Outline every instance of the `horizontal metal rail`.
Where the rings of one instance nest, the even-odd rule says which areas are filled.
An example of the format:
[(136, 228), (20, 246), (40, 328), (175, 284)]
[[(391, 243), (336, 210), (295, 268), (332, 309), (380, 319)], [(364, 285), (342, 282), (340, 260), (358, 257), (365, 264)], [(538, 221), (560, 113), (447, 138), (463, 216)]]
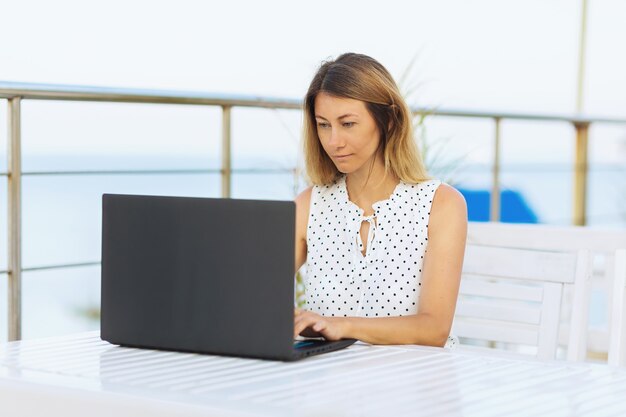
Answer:
[[(266, 97), (186, 91), (164, 90), (155, 90), (66, 85), (57, 85), (30, 83), (21, 83), (0, 81), (0, 98), (20, 97), (24, 99), (42, 100), (112, 102), (196, 105), (204, 105), (226, 107), (245, 107), (301, 110), (303, 101), (296, 99)], [(436, 115), (450, 117), (466, 117), (470, 118), (545, 121), (587, 124), (594, 123), (626, 124), (626, 119), (601, 117), (591, 117), (579, 115), (526, 113), (518, 112), (473, 111), (445, 108), (412, 107), (413, 113)]]
[(20, 83), (0, 81), (0, 98), (20, 97), (24, 99), (41, 100), (110, 102), (143, 103), (189, 105), (243, 107), (292, 109), (296, 110), (301, 109), (301, 100), (279, 98), (226, 94), (220, 94), (186, 91), (154, 90), (63, 85), (55, 85), (28, 83)]
[[(98, 261), (92, 261), (88, 262), (72, 263), (61, 264), (45, 265), (33, 267), (22, 268), (21, 271), (24, 272), (29, 272), (38, 271), (59, 269), (76, 268), (81, 267), (100, 266), (102, 262)], [(7, 270), (0, 270), (0, 274), (7, 274), (11, 271)]]
[[(22, 176), (52, 176), (57, 175), (61, 176), (88, 175), (175, 175), (219, 174), (224, 173), (222, 169), (217, 168), (215, 169), (183, 169), (161, 170), (75, 170), (69, 171), (27, 171), (22, 173)], [(293, 173), (297, 168), (236, 168), (231, 170), (232, 173), (241, 174), (260, 174), (283, 173)], [(0, 172), (0, 176), (5, 176), (10, 175), (6, 172)]]
[[(65, 171), (31, 171), (23, 172), (21, 176), (76, 176), (141, 175), (187, 175), (220, 174), (224, 172), (220, 169), (184, 169), (162, 170), (87, 170)], [(499, 173), (523, 172), (532, 169), (533, 173), (571, 173), (575, 168), (575, 164), (567, 164), (567, 166), (560, 166), (556, 164), (544, 163), (520, 164), (510, 164), (500, 168)], [(297, 170), (296, 166), (291, 168), (252, 168), (232, 169), (231, 174), (270, 174), (293, 173)], [(603, 164), (599, 166), (588, 167), (587, 171), (599, 173), (610, 172), (622, 172), (626, 173), (626, 167), (622, 164)], [(492, 164), (467, 164), (462, 167), (464, 172), (484, 171), (492, 168)], [(9, 175), (7, 172), (0, 172), (0, 177)]]
[(171, 175), (182, 175), (209, 174), (220, 173), (221, 169), (173, 169), (171, 170), (89, 170), (55, 171), (27, 171), (22, 173), (22, 176), (54, 176), (56, 175), (67, 176), (80, 175), (78, 176), (91, 175)]
[(98, 261), (89, 261), (91, 262), (72, 263), (62, 264), (46, 265), (34, 267), (26, 268), (22, 268), (22, 272), (27, 272), (47, 270), (60, 269), (96, 266), (100, 266), (102, 262)]
[[(172, 170), (101, 170), (69, 171), (39, 171), (23, 172), (22, 176), (39, 176), (66, 175), (70, 176), (75, 175), (186, 175), (209, 174), (220, 174), (224, 171), (220, 169), (174, 169)], [(234, 169), (230, 172), (245, 174), (270, 173), (290, 173), (294, 172), (295, 168), (245, 168), (241, 169)]]

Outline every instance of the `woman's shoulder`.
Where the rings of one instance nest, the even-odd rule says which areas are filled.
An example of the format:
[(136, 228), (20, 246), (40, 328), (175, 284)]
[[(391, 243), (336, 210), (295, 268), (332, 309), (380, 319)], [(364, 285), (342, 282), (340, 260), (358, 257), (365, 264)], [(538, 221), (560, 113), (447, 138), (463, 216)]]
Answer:
[(299, 200), (303, 202), (309, 203), (312, 199), (317, 200), (319, 199), (324, 200), (330, 197), (335, 196), (343, 191), (345, 187), (345, 181), (344, 177), (337, 177), (333, 182), (326, 184), (316, 185), (312, 185), (307, 188), (299, 194), (296, 198), (296, 203)]
[(296, 207), (306, 207), (308, 212), (308, 208), (310, 204), (311, 197), (313, 190), (314, 186), (309, 186), (304, 190), (296, 196), (295, 201)]
[(295, 198), (296, 210), (296, 231), (297, 239), (306, 241), (306, 232), (308, 225), (308, 220), (310, 208), (310, 203), (313, 187), (308, 187), (303, 191)]
[(337, 200), (338, 196), (336, 193), (341, 193), (341, 177), (332, 183), (325, 185), (313, 185), (308, 187), (298, 194), (295, 199), (297, 214), (302, 218), (308, 218), (309, 213), (313, 204), (313, 208), (317, 203), (319, 207), (328, 205), (332, 201)]
[(455, 188), (445, 183), (440, 183), (435, 192), (432, 202), (431, 212), (443, 217), (452, 216), (462, 216), (467, 218), (467, 208), (464, 196)]
[(436, 178), (431, 178), (415, 183), (405, 183), (406, 187), (414, 188), (418, 191), (430, 191), (433, 198), (433, 203), (435, 198), (439, 200), (448, 200), (448, 199), (459, 202), (460, 201), (465, 201), (462, 194), (452, 186)]
[(430, 179), (426, 179), (415, 184), (408, 184), (420, 189), (432, 189), (434, 192), (441, 185), (444, 183), (440, 180), (436, 178), (432, 178)]
[(452, 186), (443, 183), (438, 187), (433, 200), (429, 220), (428, 228), (429, 244), (433, 244), (435, 240), (443, 244), (447, 247), (455, 242), (459, 242), (463, 246), (466, 239), (467, 227), (467, 208), (465, 200), (462, 194)]

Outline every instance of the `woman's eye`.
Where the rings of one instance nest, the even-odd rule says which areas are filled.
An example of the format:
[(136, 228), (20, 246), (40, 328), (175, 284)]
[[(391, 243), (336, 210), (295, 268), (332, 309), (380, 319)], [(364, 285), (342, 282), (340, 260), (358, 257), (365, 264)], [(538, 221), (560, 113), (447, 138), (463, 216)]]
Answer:
[(329, 124), (324, 122), (318, 122), (318, 127), (321, 128), (325, 128), (329, 127)]
[(344, 121), (343, 126), (349, 128), (353, 126), (354, 124), (355, 126), (355, 122), (345, 122)]

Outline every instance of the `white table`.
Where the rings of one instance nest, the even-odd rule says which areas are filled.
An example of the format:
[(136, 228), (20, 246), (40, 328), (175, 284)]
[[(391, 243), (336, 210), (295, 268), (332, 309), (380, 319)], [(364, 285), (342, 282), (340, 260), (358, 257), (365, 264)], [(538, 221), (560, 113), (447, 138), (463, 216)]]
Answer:
[(340, 351), (290, 363), (124, 348), (102, 342), (95, 332), (64, 337), (0, 344), (0, 416), (44, 416), (48, 417), (99, 416), (334, 416), (551, 416), (626, 416), (626, 370), (599, 365), (536, 361), (502, 357), (482, 353), (455, 351), (424, 347), (384, 347), (359, 344)]

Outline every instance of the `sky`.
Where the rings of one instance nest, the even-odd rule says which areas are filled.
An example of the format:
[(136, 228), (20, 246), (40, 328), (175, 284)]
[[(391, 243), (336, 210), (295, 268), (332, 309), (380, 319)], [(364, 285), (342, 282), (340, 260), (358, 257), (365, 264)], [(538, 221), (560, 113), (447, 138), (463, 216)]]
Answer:
[[(567, 113), (574, 112), (581, 2), (577, 0), (552, 0), (498, 1), (490, 0), (390, 1), (330, 1), (302, 2), (271, 0), (265, 1), (145, 1), (70, 1), (0, 0), (2, 19), (0, 30), (0, 80), (190, 90), (301, 98), (319, 62), (349, 50), (372, 55), (399, 77), (414, 57), (418, 57), (411, 78), (424, 86), (415, 99), (417, 104), (476, 109)], [(626, 72), (626, 54), (619, 53), (619, 39), (626, 39), (626, 2), (619, 0), (589, 0), (587, 88), (585, 112), (626, 117), (626, 82), (621, 75)]]

